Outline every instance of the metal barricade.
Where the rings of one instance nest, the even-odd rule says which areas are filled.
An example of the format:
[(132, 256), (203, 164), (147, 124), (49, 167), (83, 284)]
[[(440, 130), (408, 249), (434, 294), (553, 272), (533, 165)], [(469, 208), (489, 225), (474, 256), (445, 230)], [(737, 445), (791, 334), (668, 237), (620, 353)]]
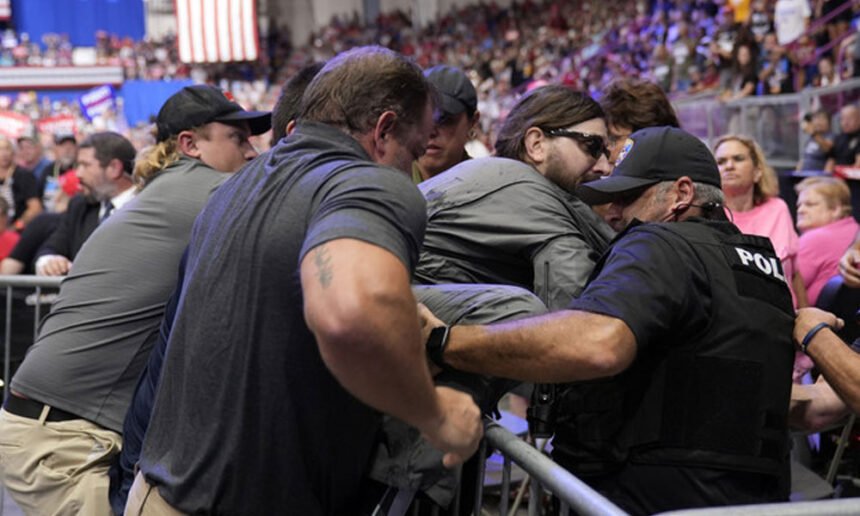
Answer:
[[(492, 447), (503, 455), (503, 464), (500, 502), (498, 514), (502, 516), (513, 514), (518, 503), (514, 503), (513, 511), (508, 505), (511, 491), (511, 469), (514, 462), (529, 476), (523, 482), (529, 482), (530, 496), (528, 503), (528, 516), (541, 514), (541, 496), (544, 490), (548, 491), (560, 500), (560, 516), (567, 516), (571, 510), (578, 514), (589, 516), (596, 515), (623, 515), (628, 514), (547, 457), (540, 451), (495, 422), (487, 421), (485, 425), (485, 438), (479, 452), (480, 463), (486, 464), (488, 447)], [(794, 516), (855, 515), (860, 513), (860, 498), (841, 499), (804, 502), (792, 502), (692, 509), (665, 512), (660, 515), (683, 516), (731, 515), (774, 516)], [(484, 469), (478, 473), (477, 493), (473, 514), (477, 516), (487, 513), (483, 508)]]
[(860, 503), (856, 498), (811, 502), (802, 502), (752, 505), (684, 510), (660, 513), (661, 516), (782, 516), (828, 516), (857, 515), (860, 510)]
[(33, 288), (35, 293), (33, 339), (35, 341), (42, 312), (41, 308), (42, 288), (58, 288), (63, 278), (57, 277), (22, 275), (0, 275), (0, 287), (6, 287), (6, 308), (4, 334), (3, 401), (8, 395), (11, 378), (12, 320), (13, 292), (15, 288)]
[[(561, 502), (561, 516), (567, 515), (570, 509), (580, 514), (589, 515), (627, 515), (622, 510), (533, 447), (495, 422), (489, 421), (485, 423), (485, 438), (480, 450), (480, 463), (485, 464), (488, 445), (502, 453), (504, 460), (502, 475), (500, 515), (507, 516), (511, 481), (512, 460), (530, 475), (531, 493), (529, 500), (528, 511), (530, 516), (537, 516), (540, 500), (540, 494), (544, 488), (555, 495)], [(483, 486), (484, 470), (479, 471), (474, 515), (480, 515), (483, 501)]]
[[(778, 169), (793, 169), (802, 155), (802, 148), (806, 142), (800, 122), (804, 114), (823, 108), (835, 116), (842, 106), (860, 100), (860, 77), (843, 81), (837, 85), (820, 88), (809, 88), (793, 94), (753, 96), (727, 102), (720, 101), (715, 93), (708, 93), (672, 100), (683, 128), (702, 139), (711, 147), (721, 135), (729, 133), (743, 134), (752, 137), (761, 145), (770, 164)], [(839, 133), (835, 126), (832, 132)]]

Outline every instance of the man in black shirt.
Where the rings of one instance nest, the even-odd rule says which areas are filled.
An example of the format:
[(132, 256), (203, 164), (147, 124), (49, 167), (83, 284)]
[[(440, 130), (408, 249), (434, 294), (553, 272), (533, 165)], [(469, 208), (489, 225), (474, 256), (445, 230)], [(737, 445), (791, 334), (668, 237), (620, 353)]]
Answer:
[(428, 356), (442, 367), (542, 383), (600, 381), (559, 386), (553, 458), (631, 513), (644, 514), (694, 507), (787, 500), (787, 417), (793, 360), (791, 299), (779, 261), (768, 239), (740, 234), (723, 213), (719, 171), (708, 148), (695, 137), (676, 128), (662, 127), (639, 130), (627, 142), (612, 176), (579, 186), (579, 197), (592, 204), (609, 202), (629, 226), (610, 246), (581, 295), (565, 310), (540, 317), (492, 326), (452, 326), (449, 341), (429, 340)]
[(832, 173), (835, 166), (839, 165), (856, 166), (860, 165), (857, 158), (860, 158), (860, 109), (852, 104), (844, 106), (840, 111), (839, 119), (841, 134), (837, 135), (835, 139), (825, 166), (826, 171)]

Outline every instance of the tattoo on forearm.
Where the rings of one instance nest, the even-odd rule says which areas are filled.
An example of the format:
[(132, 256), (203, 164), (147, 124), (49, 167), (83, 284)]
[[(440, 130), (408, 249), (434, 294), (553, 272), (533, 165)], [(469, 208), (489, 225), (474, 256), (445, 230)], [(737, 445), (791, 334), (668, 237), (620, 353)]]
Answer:
[(314, 262), (317, 267), (317, 271), (318, 279), (322, 287), (325, 288), (329, 286), (332, 279), (333, 273), (329, 251), (325, 245), (321, 245), (314, 250)]

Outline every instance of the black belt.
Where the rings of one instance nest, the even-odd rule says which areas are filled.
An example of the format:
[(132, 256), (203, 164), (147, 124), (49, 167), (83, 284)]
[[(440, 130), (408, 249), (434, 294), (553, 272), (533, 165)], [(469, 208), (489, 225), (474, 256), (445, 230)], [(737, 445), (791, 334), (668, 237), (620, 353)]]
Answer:
[[(20, 397), (10, 393), (5, 402), (3, 408), (10, 413), (22, 417), (34, 419), (40, 419), (42, 412), (47, 405), (33, 400)], [(79, 416), (57, 408), (48, 406), (49, 411), (45, 421), (55, 422), (66, 421), (76, 419), (83, 419)]]

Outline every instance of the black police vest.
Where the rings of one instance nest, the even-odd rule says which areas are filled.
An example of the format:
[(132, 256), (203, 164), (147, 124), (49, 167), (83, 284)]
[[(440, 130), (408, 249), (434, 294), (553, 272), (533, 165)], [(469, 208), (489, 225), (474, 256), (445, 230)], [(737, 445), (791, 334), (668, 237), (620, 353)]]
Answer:
[[(640, 228), (692, 249), (700, 262), (689, 266), (706, 268), (711, 297), (710, 322), (702, 328), (678, 328), (661, 342), (650, 342), (626, 372), (613, 378), (564, 386), (559, 396), (553, 458), (568, 469), (582, 476), (610, 474), (619, 471), (627, 462), (699, 467), (782, 475), (787, 457), (787, 419), (794, 352), (792, 339), (793, 313), (790, 294), (780, 265), (769, 239), (741, 234), (728, 222), (703, 221), (645, 225)], [(593, 276), (597, 275), (611, 249), (598, 265)]]

